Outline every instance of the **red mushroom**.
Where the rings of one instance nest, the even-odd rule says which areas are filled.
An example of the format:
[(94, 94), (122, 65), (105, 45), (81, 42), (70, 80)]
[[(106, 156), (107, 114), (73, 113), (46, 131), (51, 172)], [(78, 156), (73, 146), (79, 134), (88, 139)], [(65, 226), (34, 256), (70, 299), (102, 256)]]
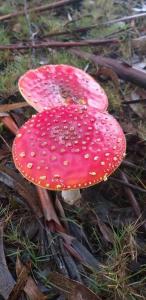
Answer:
[(120, 164), (124, 156), (126, 148), (126, 143), (124, 134), (119, 124), (111, 115), (97, 111), (95, 108), (78, 105), (70, 105), (68, 106), (59, 106), (42, 112), (35, 115), (21, 127), (14, 141), (12, 151), (15, 164), (24, 177), (35, 184), (47, 189), (54, 190), (73, 190), (88, 187), (106, 179)]
[(65, 65), (47, 65), (36, 69), (27, 71), (19, 80), (18, 85), (21, 93), (28, 103), (40, 112), (46, 109), (54, 107), (61, 105), (70, 104), (83, 104), (91, 106), (96, 108), (100, 111), (106, 111), (108, 104), (108, 100), (106, 95), (104, 91), (100, 85), (89, 75), (83, 71), (77, 68), (71, 66)]

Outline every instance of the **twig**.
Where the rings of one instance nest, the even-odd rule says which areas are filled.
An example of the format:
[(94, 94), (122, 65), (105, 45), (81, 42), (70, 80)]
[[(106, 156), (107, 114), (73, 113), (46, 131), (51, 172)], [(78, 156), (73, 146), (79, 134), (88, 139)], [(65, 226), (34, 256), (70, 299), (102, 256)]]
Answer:
[(121, 22), (129, 21), (137, 19), (137, 18), (146, 17), (146, 13), (140, 13), (142, 14), (137, 14), (133, 15), (120, 18), (108, 21), (103, 23), (103, 25), (107, 25), (116, 23)]
[(121, 103), (124, 105), (137, 104), (142, 103), (146, 103), (146, 99), (138, 99), (134, 100), (124, 101)]
[(117, 178), (115, 178), (111, 176), (110, 175), (109, 180), (114, 181), (120, 183), (120, 184), (130, 188), (137, 191), (144, 193), (146, 193), (146, 189), (141, 188), (128, 182), (126, 182)]
[[(75, 2), (77, 2), (77, 0), (63, 0), (59, 1), (52, 3), (40, 6), (33, 8), (28, 9), (28, 13), (32, 13), (33, 12), (37, 13), (45, 11), (54, 9), (59, 8), (63, 6), (71, 4)], [(4, 21), (9, 19), (23, 15), (25, 15), (25, 11), (24, 10), (22, 11), (17, 12), (13, 13), (12, 13), (2, 16), (0, 16), (0, 21)]]
[(51, 41), (46, 41), (34, 44), (33, 43), (19, 44), (20, 43), (14, 44), (4, 45), (0, 45), (0, 51), (7, 50), (12, 50), (12, 51), (16, 50), (31, 49), (46, 48), (65, 47), (74, 47), (89, 46), (106, 45), (112, 43), (117, 44), (115, 43), (119, 43), (119, 39), (114, 38), (116, 39), (111, 39), (91, 40), (73, 41), (69, 42)]
[(2, 113), (17, 109), (29, 106), (30, 105), (26, 102), (19, 102), (15, 103), (9, 104), (4, 104), (0, 105), (0, 113)]
[(130, 82), (138, 85), (143, 88), (146, 88), (146, 73), (131, 66), (120, 61), (110, 58), (105, 57), (103, 56), (91, 54), (86, 52), (74, 49), (70, 50), (71, 53), (77, 55), (77, 56), (91, 61), (96, 65), (98, 66), (98, 65), (111, 69), (121, 78)]
[(7, 142), (1, 134), (0, 133), (0, 138), (7, 147), (10, 152), (11, 152), (11, 148)]

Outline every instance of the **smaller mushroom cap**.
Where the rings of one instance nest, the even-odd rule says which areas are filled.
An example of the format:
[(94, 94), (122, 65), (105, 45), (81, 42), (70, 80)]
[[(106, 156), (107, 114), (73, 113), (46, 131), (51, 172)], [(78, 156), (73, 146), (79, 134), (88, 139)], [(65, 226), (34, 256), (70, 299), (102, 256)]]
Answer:
[(41, 112), (34, 116), (21, 127), (13, 143), (12, 151), (15, 164), (18, 169), (27, 179), (35, 184), (47, 189), (58, 190), (84, 188), (106, 179), (120, 164), (124, 156), (126, 147), (125, 137), (119, 124), (112, 116), (107, 113), (98, 112), (95, 108), (77, 105), (70, 105), (68, 106), (59, 106), (55, 108)]
[(96, 108), (101, 111), (106, 111), (108, 104), (108, 100), (106, 95), (104, 91), (100, 85), (89, 75), (83, 71), (77, 68), (71, 66), (65, 65), (45, 65), (34, 70), (30, 70), (25, 73), (19, 80), (18, 85), (21, 93), (27, 102), (32, 106), (38, 111), (40, 112), (46, 109), (61, 105), (70, 104), (85, 104)]

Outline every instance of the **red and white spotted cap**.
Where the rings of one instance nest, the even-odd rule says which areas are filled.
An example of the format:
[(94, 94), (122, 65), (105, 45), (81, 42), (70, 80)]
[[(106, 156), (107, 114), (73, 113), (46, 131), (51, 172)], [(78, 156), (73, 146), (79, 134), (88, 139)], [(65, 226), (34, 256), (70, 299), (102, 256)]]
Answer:
[(95, 108), (78, 105), (71, 105), (67, 106), (59, 106), (42, 112), (35, 115), (22, 126), (18, 132), (13, 144), (12, 151), (15, 164), (24, 177), (35, 184), (47, 189), (56, 190), (62, 190), (84, 188), (107, 179), (108, 176), (115, 171), (120, 164), (125, 154), (126, 146), (125, 136), (118, 122), (112, 116), (107, 113), (99, 112)]
[(104, 91), (100, 85), (89, 75), (84, 71), (72, 66), (61, 64), (63, 65), (46, 65), (38, 68), (34, 70), (30, 70), (26, 72), (23, 76), (21, 76), (18, 83), (19, 89), (26, 101), (38, 111), (41, 112), (46, 109), (55, 107), (60, 105), (77, 104), (82, 104), (91, 106), (96, 108), (100, 111), (106, 111), (108, 104), (108, 99)]

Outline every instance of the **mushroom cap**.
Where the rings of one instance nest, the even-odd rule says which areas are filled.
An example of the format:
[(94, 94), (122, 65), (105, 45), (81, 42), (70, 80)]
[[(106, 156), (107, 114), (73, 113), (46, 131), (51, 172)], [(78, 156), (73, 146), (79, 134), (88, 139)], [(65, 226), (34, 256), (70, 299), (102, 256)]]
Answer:
[(75, 67), (67, 65), (46, 65), (38, 68), (34, 70), (30, 70), (25, 73), (19, 80), (18, 85), (21, 93), (25, 100), (38, 111), (40, 112), (46, 109), (55, 107), (60, 105), (77, 104), (85, 104), (96, 108), (101, 111), (105, 111), (108, 106), (108, 99), (104, 91), (100, 85), (89, 75), (85, 72)]
[(124, 156), (126, 148), (126, 142), (122, 129), (119, 124), (111, 115), (97, 111), (95, 108), (78, 105), (70, 105), (68, 106), (59, 106), (42, 112), (35, 115), (22, 126), (18, 132), (13, 144), (12, 151), (15, 164), (24, 177), (35, 184), (48, 189), (55, 190), (59, 190), (83, 188), (97, 183), (106, 179), (120, 164)]

